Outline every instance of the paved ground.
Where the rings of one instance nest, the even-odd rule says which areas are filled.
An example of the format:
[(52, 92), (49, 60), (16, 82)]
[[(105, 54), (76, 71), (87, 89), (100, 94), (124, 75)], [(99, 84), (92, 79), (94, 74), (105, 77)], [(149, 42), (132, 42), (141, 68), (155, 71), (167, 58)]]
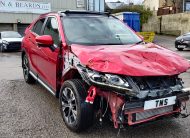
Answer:
[[(67, 137), (78, 138), (92, 137), (90, 138), (100, 137), (102, 138), (113, 137), (113, 138), (117, 136), (117, 131), (108, 122), (104, 122), (103, 127), (100, 127), (96, 124), (86, 132), (80, 134), (76, 134), (69, 131), (64, 124), (61, 117), (58, 106), (58, 100), (51, 95), (42, 87), (38, 84), (30, 86), (25, 83), (22, 76), (21, 66), (20, 53), (6, 53), (4, 54), (0, 53), (0, 138), (34, 138), (42, 138), (63, 138)], [(155, 138), (159, 137), (176, 138), (181, 137), (186, 138), (190, 138), (190, 117), (185, 119), (173, 119), (165, 121), (161, 121), (143, 126), (131, 128), (127, 128), (126, 131), (121, 131), (120, 136), (118, 137), (135, 138)], [(155, 42), (164, 46), (175, 51), (173, 43), (175, 37), (157, 36)], [(190, 72), (189, 72), (182, 75), (182, 76), (185, 81), (185, 85), (188, 86), (190, 82)], [(190, 51), (186, 51), (182, 52), (177, 52), (181, 55), (185, 57), (190, 59)], [(188, 104), (188, 109), (190, 109), (190, 104)]]
[(158, 34), (155, 38), (155, 41), (154, 42), (162, 46), (172, 50), (176, 52), (182, 56), (190, 60), (190, 49), (186, 49), (183, 51), (179, 51), (175, 48), (174, 44), (175, 40), (175, 37), (170, 36), (166, 36), (162, 37), (164, 36), (158, 36)]

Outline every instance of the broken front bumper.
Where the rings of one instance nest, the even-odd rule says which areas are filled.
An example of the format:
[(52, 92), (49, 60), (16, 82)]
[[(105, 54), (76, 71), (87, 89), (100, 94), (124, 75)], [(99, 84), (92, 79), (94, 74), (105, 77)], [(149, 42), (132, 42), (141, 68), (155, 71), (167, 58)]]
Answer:
[[(142, 123), (150, 121), (156, 119), (160, 117), (163, 117), (171, 115), (179, 115), (181, 111), (181, 107), (185, 102), (189, 100), (189, 88), (185, 89), (183, 89), (181, 93), (168, 95), (165, 97), (157, 97), (149, 99), (143, 100), (142, 99), (132, 100), (126, 101), (124, 97), (124, 96), (117, 94), (113, 92), (104, 91), (93, 86), (91, 86), (88, 92), (88, 96), (86, 98), (86, 102), (89, 103), (93, 104), (96, 95), (105, 98), (107, 101), (111, 110), (112, 115), (112, 119), (115, 128), (119, 128), (119, 126), (124, 125), (133, 125)], [(159, 100), (157, 99), (162, 98), (166, 99), (170, 97), (175, 97), (174, 104), (163, 107), (156, 108), (148, 110), (144, 110), (145, 104), (146, 101), (153, 100)]]
[[(153, 109), (148, 110), (144, 110), (144, 107), (145, 101), (129, 102), (125, 103), (123, 111), (124, 115), (127, 116), (127, 124), (129, 125), (133, 125), (138, 124), (149, 121), (156, 119), (160, 117), (172, 115), (176, 113), (180, 113), (181, 109), (181, 104), (189, 100), (189, 97), (190, 93), (188, 92), (184, 92), (186, 93), (181, 93), (174, 96), (178, 97), (176, 99), (176, 103), (177, 104), (164, 107)], [(166, 97), (162, 97), (160, 98), (164, 98)]]

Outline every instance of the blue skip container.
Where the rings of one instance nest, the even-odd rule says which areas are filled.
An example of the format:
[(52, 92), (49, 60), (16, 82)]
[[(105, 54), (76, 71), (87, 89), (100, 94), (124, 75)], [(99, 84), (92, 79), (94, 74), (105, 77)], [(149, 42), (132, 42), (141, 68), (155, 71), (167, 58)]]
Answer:
[(140, 32), (140, 14), (136, 12), (121, 12), (123, 13), (118, 13), (113, 16), (115, 16), (120, 19), (123, 20), (124, 24), (125, 23), (135, 31), (138, 32)]

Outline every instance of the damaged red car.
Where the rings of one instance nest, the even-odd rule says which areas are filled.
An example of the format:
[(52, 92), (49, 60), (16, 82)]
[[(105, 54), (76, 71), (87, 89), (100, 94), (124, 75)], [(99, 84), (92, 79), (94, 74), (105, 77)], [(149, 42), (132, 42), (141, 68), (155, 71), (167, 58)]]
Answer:
[(35, 83), (36, 81), (43, 85), (50, 93), (59, 98), (61, 115), (67, 127), (73, 131), (78, 132), (83, 131), (92, 125), (95, 120), (103, 121), (106, 116), (112, 121), (115, 128), (122, 128), (126, 126), (131, 126), (169, 117), (189, 116), (181, 113), (185, 108), (186, 103), (189, 99), (189, 92), (190, 88), (184, 88), (182, 79), (178, 76), (182, 73), (186, 72), (190, 67), (189, 62), (177, 54), (169, 50), (152, 43), (146, 43), (132, 30), (121, 21), (107, 13), (101, 13), (82, 11), (67, 11), (55, 13), (50, 13), (42, 15), (27, 28), (25, 32), (25, 36), (22, 43), (22, 63), (24, 78), (27, 83)]

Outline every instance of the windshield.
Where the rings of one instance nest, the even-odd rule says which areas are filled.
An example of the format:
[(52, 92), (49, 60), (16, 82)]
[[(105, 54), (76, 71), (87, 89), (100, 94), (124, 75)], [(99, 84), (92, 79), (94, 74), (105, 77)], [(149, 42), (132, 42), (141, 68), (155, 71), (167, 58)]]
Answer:
[(66, 16), (68, 17), (64, 17), (63, 22), (64, 29), (67, 40), (69, 44), (73, 44), (94, 45), (122, 45), (139, 43), (141, 40), (136, 34), (123, 23), (119, 20), (112, 17), (98, 16), (84, 16), (80, 17), (76, 16)]
[(17, 32), (13, 32), (9, 31), (11, 32), (7, 31), (9, 32), (2, 32), (1, 35), (2, 38), (21, 38), (22, 36)]

